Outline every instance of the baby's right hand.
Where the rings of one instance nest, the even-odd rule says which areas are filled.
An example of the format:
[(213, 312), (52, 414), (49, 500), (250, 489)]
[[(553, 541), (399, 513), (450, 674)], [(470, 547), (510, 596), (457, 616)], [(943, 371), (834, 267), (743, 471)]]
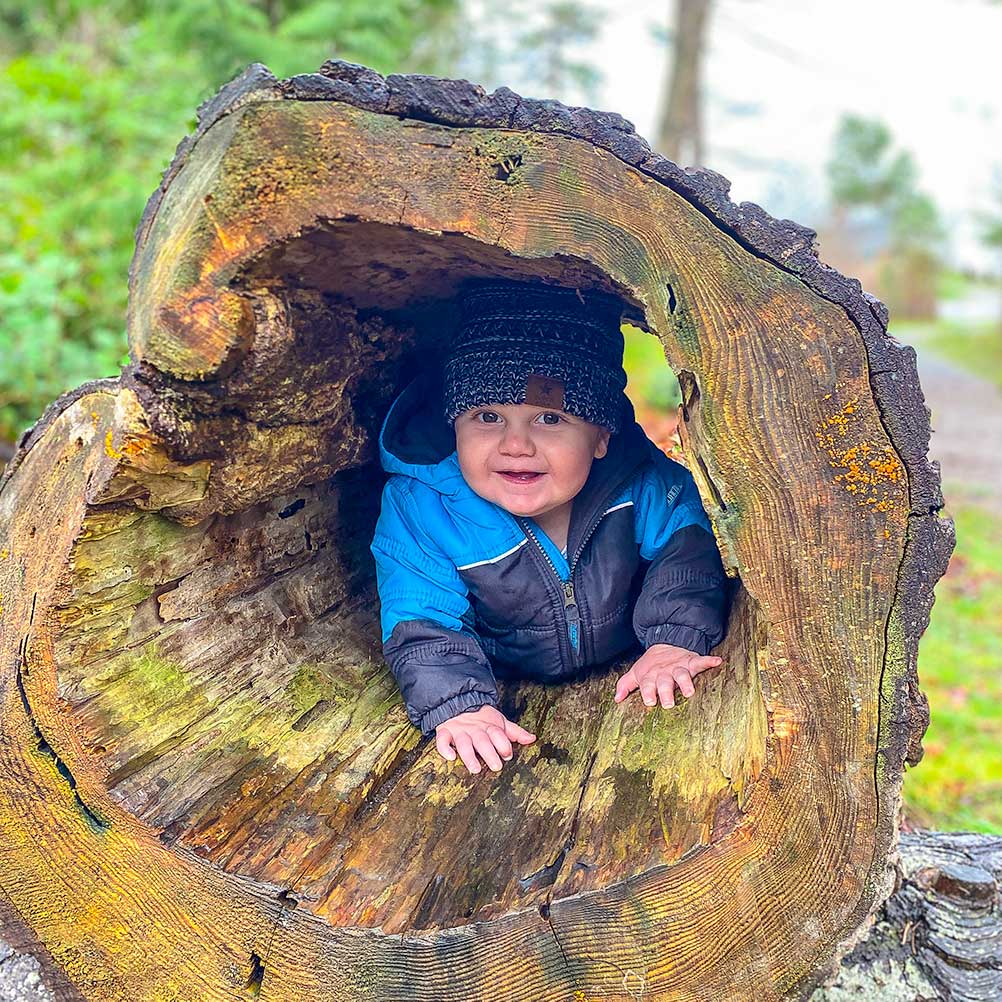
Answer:
[(513, 754), (512, 740), (522, 744), (531, 744), (536, 736), (509, 720), (495, 707), (483, 706), (475, 710), (463, 712), (436, 726), (436, 745), (439, 752), (446, 760), (453, 761), (457, 754), (471, 773), (476, 774), (482, 771), (477, 753), (495, 773), (502, 768), (502, 759), (509, 761)]

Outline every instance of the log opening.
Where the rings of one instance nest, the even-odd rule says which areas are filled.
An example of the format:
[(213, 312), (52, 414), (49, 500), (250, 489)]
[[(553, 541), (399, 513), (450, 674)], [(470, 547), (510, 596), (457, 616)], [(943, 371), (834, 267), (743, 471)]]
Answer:
[[(765, 760), (766, 716), (760, 673), (768, 668), (767, 628), (749, 595), (739, 596), (724, 652), (731, 670), (702, 679), (700, 700), (638, 726), (638, 711), (612, 705), (611, 669), (562, 689), (526, 683), (501, 687), (508, 712), (541, 731), (541, 742), (496, 778), (474, 783), (444, 767), (402, 714), (396, 685), (381, 659), (374, 568), (368, 550), (385, 476), (373, 452), (385, 405), (420, 365), (434, 365), (455, 322), (454, 293), (467, 276), (501, 274), (612, 290), (615, 284), (584, 262), (546, 258), (526, 264), (457, 235), (438, 236), (353, 221), (311, 233), (260, 255), (230, 284), (253, 303), (256, 337), (245, 357), (208, 387), (141, 371), (163, 426), (192, 428), (186, 449), (201, 458), (116, 484), (88, 510), (71, 555), (55, 650), (59, 694), (112, 796), (171, 845), (182, 844), (227, 870), (285, 887), (304, 906), (337, 925), (381, 927), (387, 933), (461, 925), (531, 906), (548, 908), (555, 888), (563, 896), (636, 875), (731, 833)], [(281, 439), (286, 428), (336, 439), (346, 427), (369, 445), (327, 480), (308, 484), (300, 467), (283, 467), (240, 428), (253, 422)], [(204, 466), (222, 461), (231, 474), (212, 511), (206, 504)], [(267, 474), (270, 497), (243, 510), (226, 511), (255, 490), (254, 470)], [(634, 304), (626, 310), (633, 323), (651, 327)]]

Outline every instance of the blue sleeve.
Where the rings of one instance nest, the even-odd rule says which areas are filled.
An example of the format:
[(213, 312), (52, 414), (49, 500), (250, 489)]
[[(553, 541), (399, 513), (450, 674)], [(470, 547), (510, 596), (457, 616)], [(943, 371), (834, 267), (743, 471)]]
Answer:
[(645, 467), (635, 486), (634, 494), (636, 537), (642, 559), (650, 561), (633, 613), (634, 632), (645, 650), (657, 643), (671, 644), (705, 655), (724, 638), (726, 627), (727, 603), (727, 583), (718, 549), (691, 472), (652, 447), (652, 463)]
[(652, 561), (676, 531), (690, 525), (697, 525), (711, 533), (710, 522), (703, 508), (699, 493), (691, 474), (685, 467), (671, 459), (659, 450), (654, 449), (653, 461), (643, 469), (634, 490), (636, 537), (642, 559)]
[(393, 475), (384, 486), (380, 512), (370, 549), (375, 560), (384, 656), (400, 687), (410, 720), (426, 734), (432, 733), (436, 725), (461, 712), (485, 705), (498, 706), (498, 695), (493, 672), (473, 627), (473, 616), (466, 587), (455, 566), (427, 529), (408, 478)]

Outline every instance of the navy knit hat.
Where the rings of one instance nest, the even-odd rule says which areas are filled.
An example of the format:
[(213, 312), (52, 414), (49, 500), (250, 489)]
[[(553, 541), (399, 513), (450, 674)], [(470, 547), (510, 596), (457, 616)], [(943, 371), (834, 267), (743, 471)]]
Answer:
[(623, 393), (628, 379), (622, 366), (624, 341), (620, 326), (623, 304), (616, 297), (595, 291), (503, 280), (480, 281), (466, 285), (459, 294), (460, 320), (455, 339), (445, 358), (443, 376), (443, 414), (449, 423), (467, 409), (491, 403), (504, 404), (528, 403), (562, 410), (618, 433), (623, 419)]

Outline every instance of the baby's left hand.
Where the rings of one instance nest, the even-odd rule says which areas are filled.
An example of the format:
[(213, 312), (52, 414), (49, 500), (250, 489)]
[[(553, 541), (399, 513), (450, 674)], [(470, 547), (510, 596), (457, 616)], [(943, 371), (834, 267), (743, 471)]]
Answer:
[(694, 693), (693, 677), (703, 671), (721, 664), (722, 658), (715, 656), (703, 656), (687, 649), (667, 644), (656, 644), (651, 646), (617, 682), (615, 696), (616, 703), (625, 699), (634, 690), (639, 688), (645, 705), (652, 708), (660, 697), (661, 707), (668, 708), (675, 706), (674, 691), (676, 684), (682, 696), (691, 697)]

